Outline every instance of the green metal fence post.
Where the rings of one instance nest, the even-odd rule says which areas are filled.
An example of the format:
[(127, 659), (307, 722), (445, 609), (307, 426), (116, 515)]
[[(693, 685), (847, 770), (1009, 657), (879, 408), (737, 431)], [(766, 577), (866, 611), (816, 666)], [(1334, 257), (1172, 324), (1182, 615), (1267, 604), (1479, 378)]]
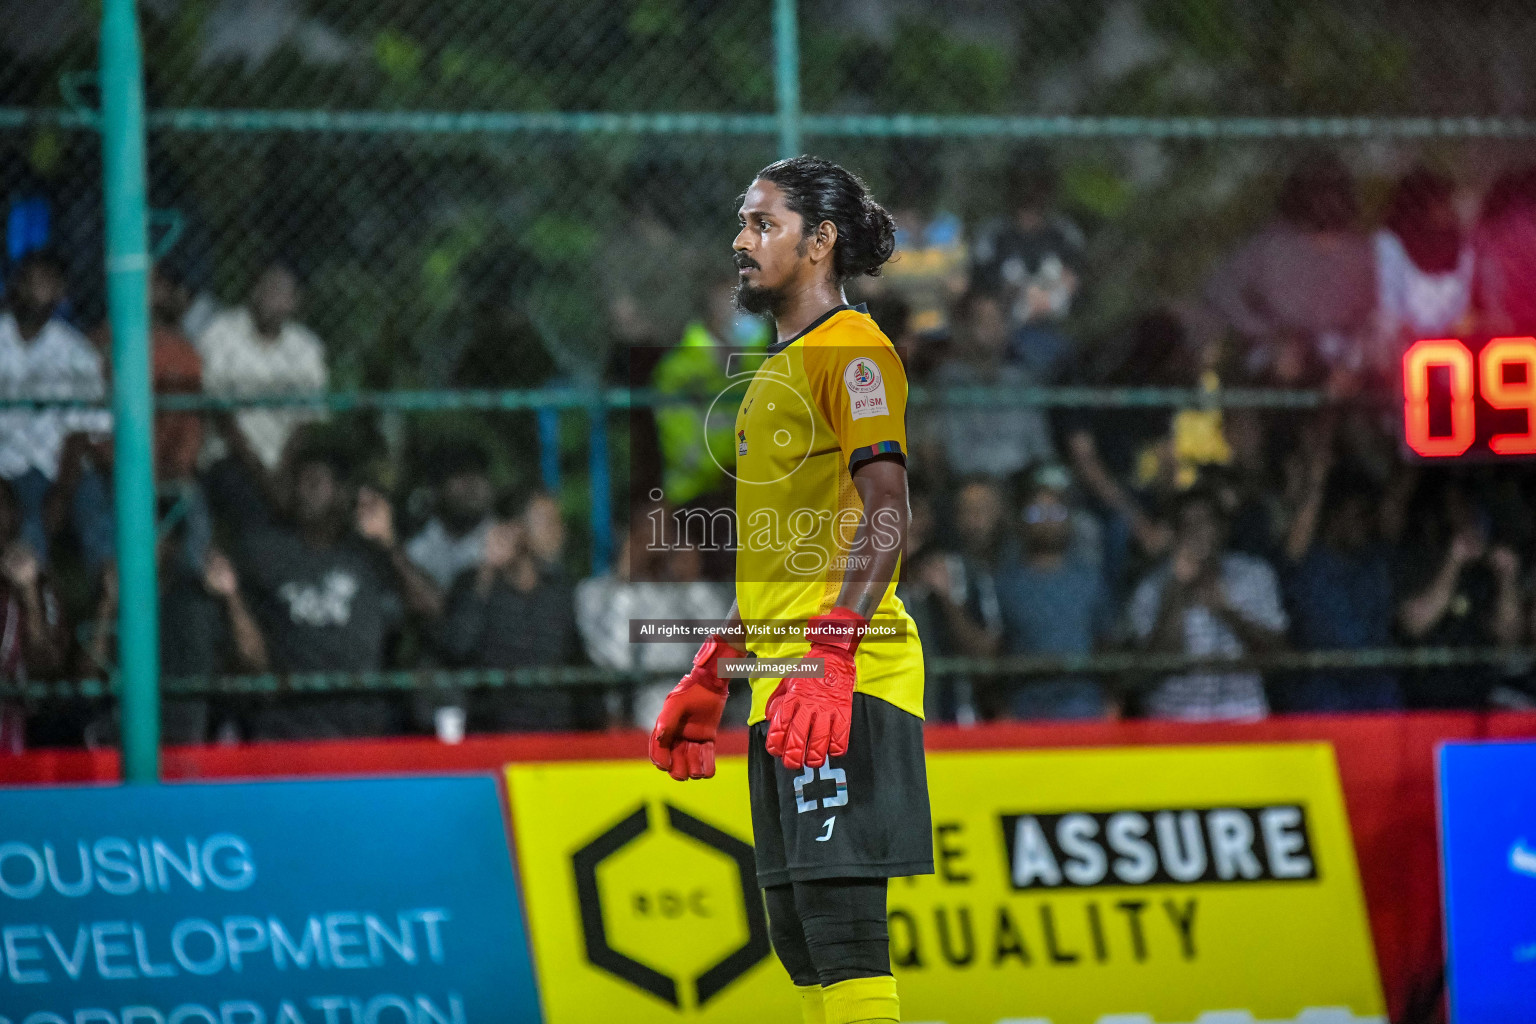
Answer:
[(589, 482), (590, 518), (592, 525), (592, 573), (598, 576), (608, 570), (613, 559), (612, 508), (612, 476), (607, 421), (607, 409), (601, 401), (595, 400), (588, 406), (589, 428)]
[(797, 0), (776, 0), (774, 18), (776, 92), (780, 158), (795, 157), (802, 152), (801, 141), (800, 61), (798, 43)]
[(124, 777), (127, 782), (152, 783), (159, 777), (159, 711), (155, 510), (152, 465), (152, 393), (151, 389), (145, 132), (141, 55), (135, 0), (104, 0), (100, 50), (108, 295), (112, 338), (116, 535), (120, 587), (119, 636)]

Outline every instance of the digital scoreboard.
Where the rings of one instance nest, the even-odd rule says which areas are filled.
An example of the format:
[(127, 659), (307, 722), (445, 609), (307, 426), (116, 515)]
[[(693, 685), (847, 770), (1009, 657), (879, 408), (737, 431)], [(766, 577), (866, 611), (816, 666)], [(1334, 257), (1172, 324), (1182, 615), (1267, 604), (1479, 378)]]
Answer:
[(1488, 461), (1536, 457), (1536, 338), (1527, 336), (1480, 339), (1441, 338), (1415, 341), (1402, 358), (1403, 440), (1408, 451), (1425, 460), (1476, 459)]

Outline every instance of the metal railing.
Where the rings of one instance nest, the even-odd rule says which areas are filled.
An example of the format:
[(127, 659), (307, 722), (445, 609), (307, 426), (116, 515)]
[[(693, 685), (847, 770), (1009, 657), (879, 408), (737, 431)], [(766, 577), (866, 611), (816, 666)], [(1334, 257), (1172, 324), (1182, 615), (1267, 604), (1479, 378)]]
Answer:
[[(1119, 681), (1122, 689), (1133, 690), (1155, 677), (1199, 671), (1286, 673), (1392, 670), (1411, 671), (1482, 667), (1499, 669), (1513, 676), (1529, 675), (1536, 666), (1536, 646), (1376, 648), (1347, 650), (1281, 651), (1233, 657), (1206, 657), (1127, 651), (1075, 656), (932, 657), (925, 665), (930, 677), (1023, 678), (1065, 676), (1090, 676)], [(208, 677), (166, 677), (161, 692), (171, 697), (214, 697), (433, 691), (562, 686), (620, 687), (652, 682), (676, 673), (577, 666), (508, 669), (429, 669), (359, 672), (274, 673)], [(118, 682), (112, 678), (0, 683), (0, 696), (34, 700), (98, 699), (119, 695)]]
[[(182, 412), (232, 411), (252, 407), (321, 409), (333, 412), (537, 411), (601, 408), (613, 410), (697, 404), (698, 399), (686, 395), (666, 394), (647, 389), (552, 387), (533, 389), (435, 389), (226, 396), (214, 394), (159, 394), (154, 400), (156, 410)], [(1246, 388), (1211, 389), (1152, 387), (1040, 386), (1000, 387), (970, 386), (934, 387), (912, 385), (908, 404), (916, 409), (954, 407), (1021, 408), (1233, 408), (1306, 410), (1320, 408), (1328, 402), (1324, 392), (1305, 389)], [(58, 399), (0, 397), (0, 409), (107, 408), (106, 402)]]

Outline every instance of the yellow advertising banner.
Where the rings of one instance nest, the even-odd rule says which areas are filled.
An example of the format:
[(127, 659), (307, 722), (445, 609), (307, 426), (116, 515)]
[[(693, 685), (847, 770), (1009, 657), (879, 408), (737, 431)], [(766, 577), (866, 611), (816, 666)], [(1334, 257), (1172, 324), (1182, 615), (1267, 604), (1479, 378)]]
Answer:
[[(1331, 749), (1322, 743), (1172, 748), (935, 753), (929, 756), (936, 874), (891, 882), (889, 904), (892, 954), (905, 1020), (954, 1024), (1188, 1024), (1206, 1020), (1335, 1024), (1385, 1021), (1361, 890)], [(735, 1024), (800, 1020), (791, 983), (769, 948), (763, 905), (753, 878), (745, 761), (723, 758), (714, 781), (678, 784), (646, 763), (562, 763), (511, 766), (508, 773), (517, 854), (546, 1024), (689, 1022)]]

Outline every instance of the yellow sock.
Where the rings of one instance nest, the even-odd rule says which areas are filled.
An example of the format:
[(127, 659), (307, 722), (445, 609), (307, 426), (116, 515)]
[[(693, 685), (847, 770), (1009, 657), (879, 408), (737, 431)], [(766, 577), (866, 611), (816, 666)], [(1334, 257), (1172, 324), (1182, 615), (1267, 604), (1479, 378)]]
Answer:
[(900, 1020), (899, 1003), (895, 980), (892, 975), (848, 980), (826, 987), (823, 991), (826, 1024), (894, 1024)]
[(823, 989), (818, 985), (795, 987), (801, 998), (802, 1017), (804, 1024), (825, 1024)]

